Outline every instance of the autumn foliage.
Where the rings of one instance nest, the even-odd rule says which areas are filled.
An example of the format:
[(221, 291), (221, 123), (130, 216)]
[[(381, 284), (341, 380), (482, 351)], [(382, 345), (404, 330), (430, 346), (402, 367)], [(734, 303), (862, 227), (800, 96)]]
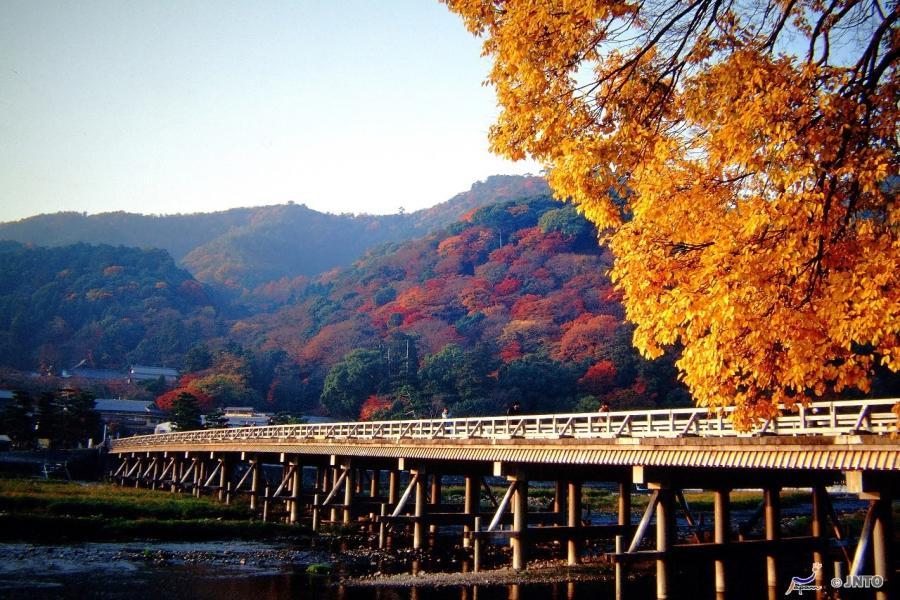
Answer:
[(900, 371), (900, 239), (896, 195), (898, 187), (898, 12), (893, 4), (857, 0), (726, 3), (707, 1), (663, 3), (583, 0), (560, 1), (446, 0), (472, 33), (484, 37), (484, 52), (494, 63), (489, 76), (503, 110), (490, 134), (493, 150), (515, 159), (531, 156), (544, 164), (557, 197), (570, 200), (603, 231), (616, 259), (612, 275), (623, 297), (628, 319), (637, 325), (633, 341), (647, 357), (659, 356), (665, 347), (683, 345), (679, 366), (696, 402), (712, 407), (737, 405), (735, 422), (740, 428), (776, 412), (776, 404), (835, 394), (852, 387), (867, 392), (877, 365)]
[[(584, 396), (592, 396), (589, 405), (618, 388), (629, 391), (610, 398), (616, 408), (681, 404), (687, 398), (668, 361), (654, 370), (630, 348), (631, 329), (623, 324), (624, 311), (609, 279), (610, 252), (596, 244), (594, 228), (573, 210), (546, 196), (492, 204), (470, 212), (465, 220), (420, 239), (374, 251), (351, 267), (312, 280), (297, 303), (250, 319), (230, 332), (240, 343), (284, 350), (299, 366), (311, 388), (323, 389), (322, 404), (332, 415), (368, 419), (377, 416), (435, 416), (439, 405), (448, 406), (455, 415), (498, 414), (513, 397), (529, 398), (524, 409), (536, 412), (573, 410)], [(656, 382), (652, 390), (635, 385), (641, 378)]]

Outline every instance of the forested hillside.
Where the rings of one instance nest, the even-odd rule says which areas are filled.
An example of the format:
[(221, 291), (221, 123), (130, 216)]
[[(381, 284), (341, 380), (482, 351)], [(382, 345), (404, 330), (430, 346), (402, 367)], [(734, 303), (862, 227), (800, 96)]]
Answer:
[(292, 383), (291, 410), (315, 410), (320, 402), (332, 415), (344, 417), (402, 416), (434, 414), (445, 405), (458, 414), (495, 414), (516, 399), (529, 411), (595, 409), (602, 398), (615, 407), (670, 405), (688, 401), (684, 388), (677, 383), (671, 357), (652, 362), (641, 359), (630, 346), (631, 329), (623, 324), (623, 310), (606, 274), (612, 257), (597, 245), (595, 229), (572, 209), (545, 197), (508, 201), (473, 210), (461, 221), (441, 231), (413, 241), (382, 246), (351, 267), (320, 276), (299, 290), (296, 302), (277, 311), (234, 323), (228, 337), (244, 346), (283, 351), (301, 371)]
[[(612, 256), (598, 245), (596, 230), (571, 207), (552, 201), (542, 178), (492, 177), (443, 204), (417, 213), (382, 216), (323, 215), (304, 206), (288, 205), (252, 209), (241, 224), (236, 212), (220, 213), (232, 221), (227, 231), (191, 249), (181, 262), (200, 276), (196, 279), (180, 268), (165, 251), (81, 244), (47, 249), (0, 242), (0, 366), (58, 372), (83, 360), (95, 367), (123, 368), (134, 362), (177, 367), (183, 374), (176, 387), (158, 396), (157, 403), (165, 409), (184, 391), (194, 395), (204, 410), (230, 405), (254, 405), (268, 410), (362, 418), (432, 415), (446, 407), (460, 415), (496, 414), (516, 400), (528, 412), (595, 410), (602, 400), (617, 408), (685, 404), (686, 390), (677, 382), (672, 355), (649, 363), (634, 352), (619, 298), (608, 279)], [(222, 287), (233, 290), (223, 305)], [(363, 254), (354, 264), (333, 268)]]
[(184, 353), (199, 340), (216, 336), (218, 332), (217, 312), (203, 287), (187, 272), (177, 267), (171, 257), (163, 250), (80, 244), (54, 248), (28, 247), (12, 242), (0, 242), (0, 365), (26, 369), (44, 368), (59, 371), (85, 360), (91, 367), (124, 368), (135, 362), (179, 367)]

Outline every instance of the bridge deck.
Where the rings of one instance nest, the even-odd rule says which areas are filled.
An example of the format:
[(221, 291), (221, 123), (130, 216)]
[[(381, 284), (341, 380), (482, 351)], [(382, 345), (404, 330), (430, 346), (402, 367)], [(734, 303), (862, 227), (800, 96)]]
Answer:
[(900, 443), (888, 434), (896, 430), (896, 415), (890, 411), (896, 399), (815, 403), (760, 426), (755, 432), (743, 433), (732, 430), (727, 411), (711, 415), (705, 408), (578, 414), (295, 425), (206, 430), (117, 439), (110, 448), (113, 453), (196, 451), (286, 453), (391, 459), (396, 458), (442, 461), (493, 461), (571, 465), (586, 465), (845, 470), (900, 470)]

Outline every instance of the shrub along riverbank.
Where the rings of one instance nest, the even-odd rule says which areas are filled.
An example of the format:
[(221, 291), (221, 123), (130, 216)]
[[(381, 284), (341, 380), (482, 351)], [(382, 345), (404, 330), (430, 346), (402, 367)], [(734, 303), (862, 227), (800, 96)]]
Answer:
[(229, 507), (211, 498), (197, 498), (183, 494), (169, 494), (161, 491), (127, 488), (102, 483), (25, 479), (0, 479), (0, 541), (121, 541), (139, 539), (174, 540), (263, 539), (306, 536), (310, 532), (303, 527), (253, 521), (249, 507), (240, 498)]

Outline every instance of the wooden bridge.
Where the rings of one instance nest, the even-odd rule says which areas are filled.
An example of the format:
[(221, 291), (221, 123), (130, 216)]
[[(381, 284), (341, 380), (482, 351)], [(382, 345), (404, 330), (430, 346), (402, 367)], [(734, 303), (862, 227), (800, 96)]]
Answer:
[[(623, 570), (634, 561), (656, 561), (658, 598), (668, 598), (673, 560), (688, 558), (715, 562), (715, 589), (720, 598), (727, 594), (730, 563), (756, 558), (765, 562), (769, 597), (783, 596), (788, 585), (779, 579), (778, 556), (803, 552), (825, 568), (816, 571), (816, 584), (826, 591), (831, 576), (870, 574), (883, 585), (875, 591), (879, 600), (889, 599), (894, 571), (892, 505), (900, 480), (900, 441), (895, 440), (897, 417), (891, 410), (897, 399), (817, 402), (764, 423), (750, 434), (733, 431), (728, 410), (684, 409), (575, 414), (290, 425), (194, 431), (120, 439), (113, 442), (110, 452), (121, 459), (109, 476), (123, 484), (214, 495), (229, 503), (236, 494), (248, 494), (251, 508), (265, 520), (278, 516), (291, 523), (306, 522), (316, 531), (325, 523), (355, 524), (377, 529), (382, 547), (400, 530), (410, 528), (413, 548), (424, 548), (439, 529), (459, 533), (465, 547), (471, 548), (475, 569), (480, 568), (483, 543), (510, 543), (513, 569), (525, 569), (529, 545), (541, 541), (559, 541), (566, 549), (568, 564), (578, 564), (585, 540), (609, 540), (608, 558), (616, 564), (617, 595), (622, 596)], [(810, 531), (804, 536), (784, 537), (780, 530), (780, 491), (785, 487), (811, 489)], [(858, 539), (848, 540), (825, 488), (838, 482), (870, 504)], [(618, 490), (617, 522), (599, 525), (582, 521), (582, 486), (612, 483)], [(734, 489), (762, 489), (763, 502), (753, 519), (736, 529), (731, 525), (730, 492)], [(714, 520), (712, 532), (701, 532), (681, 491), (687, 488), (713, 490)], [(543, 481), (555, 491), (549, 510), (533, 511), (528, 504), (529, 487)], [(646, 486), (650, 500), (638, 523), (631, 519), (631, 501), (634, 484)], [(464, 485), (461, 504), (446, 504), (441, 482), (456, 476)], [(684, 515), (695, 543), (677, 538), (675, 508)], [(504, 477), (505, 494), (498, 498), (487, 482), (489, 477)], [(655, 545), (644, 541), (655, 523)], [(761, 521), (761, 533), (752, 530)]]

